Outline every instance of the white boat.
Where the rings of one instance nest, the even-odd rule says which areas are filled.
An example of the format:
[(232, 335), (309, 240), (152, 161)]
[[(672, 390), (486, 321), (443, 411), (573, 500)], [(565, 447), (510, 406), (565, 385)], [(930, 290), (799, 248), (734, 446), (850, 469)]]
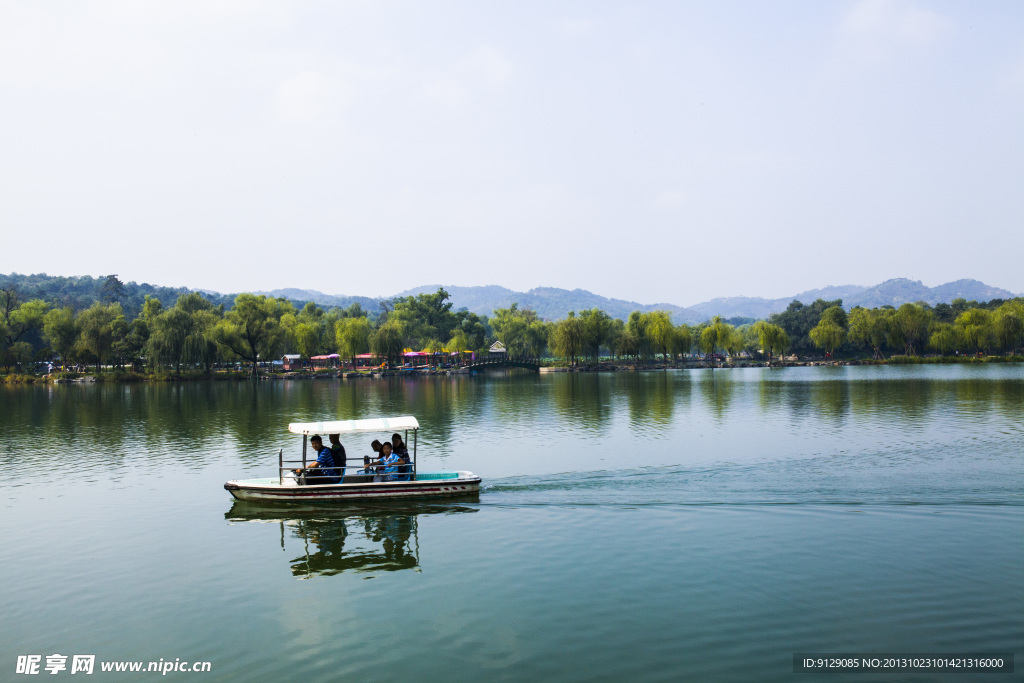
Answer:
[[(418, 422), (414, 416), (290, 424), (287, 431), (303, 435), (302, 460), (284, 460), (283, 449), (279, 450), (278, 477), (227, 481), (223, 486), (235, 499), (256, 502), (334, 502), (351, 500), (465, 496), (479, 493), (481, 478), (468, 471), (441, 471), (419, 472), (416, 465)], [(311, 434), (326, 437), (332, 434), (347, 435), (369, 433), (405, 433), (403, 440), (408, 445), (408, 434), (411, 429), (413, 435), (408, 481), (373, 481), (375, 475), (365, 473), (362, 458), (358, 464), (335, 468), (344, 472), (341, 483), (301, 485), (291, 473), (298, 466), (305, 468), (308, 462), (307, 455), (307, 443)]]

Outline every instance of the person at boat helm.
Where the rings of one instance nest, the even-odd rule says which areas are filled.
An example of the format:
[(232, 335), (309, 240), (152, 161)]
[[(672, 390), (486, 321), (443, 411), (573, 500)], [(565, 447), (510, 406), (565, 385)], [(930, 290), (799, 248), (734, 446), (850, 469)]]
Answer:
[(334, 467), (335, 463), (331, 449), (323, 446), (322, 439), (319, 435), (313, 435), (310, 439), (310, 443), (317, 454), (317, 459), (312, 463), (304, 468), (294, 470), (301, 485), (327, 484), (335, 484), (342, 481)]

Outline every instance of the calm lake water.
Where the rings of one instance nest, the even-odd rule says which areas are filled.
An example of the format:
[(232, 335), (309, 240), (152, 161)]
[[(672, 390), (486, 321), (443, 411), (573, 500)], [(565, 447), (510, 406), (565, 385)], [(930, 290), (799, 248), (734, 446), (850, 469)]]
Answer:
[[(96, 654), (96, 679), (131, 680), (131, 674), (102, 674), (100, 661), (210, 661), (207, 674), (169, 673), (168, 677), (210, 680), (696, 680), (865, 681), (865, 674), (793, 674), (795, 652), (1009, 652), (1024, 654), (1024, 366), (994, 365), (764, 369), (602, 374), (505, 374), (390, 380), (0, 387), (0, 461), (8, 483), (0, 505), (0, 681), (13, 679), (18, 655)], [(299, 509), (233, 503), (224, 480), (274, 474), (278, 447), (297, 455), (302, 439), (286, 433), (287, 422), (416, 414), (420, 469), (470, 469), (485, 479), (480, 496), (445, 502)], [(868, 680), (973, 680), (973, 675), (870, 674)], [(369, 437), (345, 442), (350, 458), (368, 452)], [(1024, 680), (1024, 661), (1013, 674), (985, 675), (984, 680)]]

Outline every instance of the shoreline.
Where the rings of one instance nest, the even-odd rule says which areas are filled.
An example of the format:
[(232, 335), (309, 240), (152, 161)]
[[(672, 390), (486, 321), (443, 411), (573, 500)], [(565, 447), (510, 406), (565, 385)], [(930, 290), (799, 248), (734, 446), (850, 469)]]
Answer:
[[(882, 360), (860, 359), (781, 361), (769, 363), (765, 361), (709, 361), (658, 363), (605, 362), (596, 364), (564, 365), (543, 365), (538, 369), (541, 374), (576, 372), (650, 372), (675, 370), (812, 367), (829, 367), (867, 365), (933, 365), (1011, 363), (1024, 363), (1024, 356), (959, 357), (896, 357)], [(202, 373), (197, 372), (173, 373), (166, 372), (150, 373), (115, 371), (108, 373), (55, 373), (61, 376), (40, 376), (12, 373), (0, 378), (0, 383), (7, 384), (157, 383), (164, 382), (222, 381), (253, 381), (252, 373), (235, 371)], [(475, 372), (467, 368), (413, 370), (405, 369), (366, 372), (352, 371), (299, 371), (283, 373), (258, 373), (259, 381), (284, 381), (330, 379), (347, 380), (456, 375)]]

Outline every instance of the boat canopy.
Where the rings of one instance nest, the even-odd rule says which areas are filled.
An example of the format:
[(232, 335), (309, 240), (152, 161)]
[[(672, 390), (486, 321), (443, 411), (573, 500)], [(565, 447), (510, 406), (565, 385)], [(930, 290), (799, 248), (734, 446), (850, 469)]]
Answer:
[(288, 430), (293, 433), (307, 435), (316, 434), (346, 434), (366, 432), (391, 432), (411, 429), (415, 430), (419, 427), (417, 419), (412, 416), (399, 416), (397, 417), (356, 420), (329, 421), (305, 423), (289, 423)]

